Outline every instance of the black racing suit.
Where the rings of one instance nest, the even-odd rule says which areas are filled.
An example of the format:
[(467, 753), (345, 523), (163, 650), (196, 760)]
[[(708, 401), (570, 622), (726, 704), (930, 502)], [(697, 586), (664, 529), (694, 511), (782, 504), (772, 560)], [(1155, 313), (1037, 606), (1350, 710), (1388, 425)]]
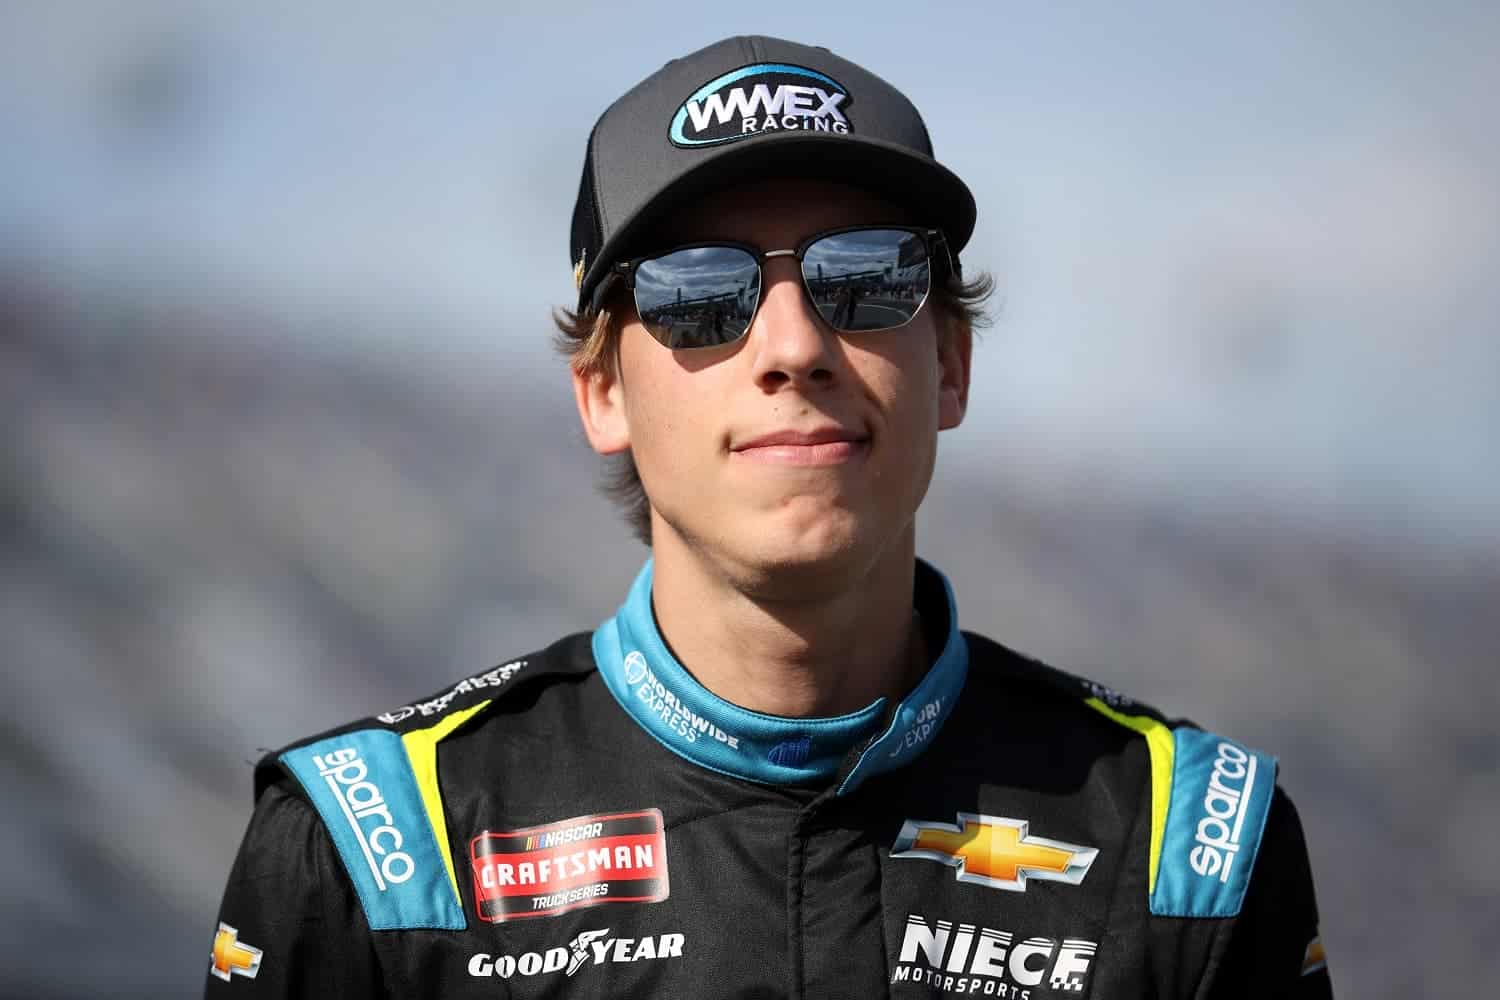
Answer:
[(257, 806), (227, 887), (210, 959), (207, 995), (234, 997), (1003, 997), (1328, 997), (1311, 877), (1297, 812), (1275, 783), (1275, 760), (957, 629), (950, 590), (941, 574), (919, 562), (914, 592), (933, 666), (905, 700), (832, 719), (786, 719), (749, 712), (715, 698), (677, 663), (654, 626), (649, 562), (618, 615), (601, 627), (452, 686), (434, 697), (304, 742), (267, 758), (256, 771)]

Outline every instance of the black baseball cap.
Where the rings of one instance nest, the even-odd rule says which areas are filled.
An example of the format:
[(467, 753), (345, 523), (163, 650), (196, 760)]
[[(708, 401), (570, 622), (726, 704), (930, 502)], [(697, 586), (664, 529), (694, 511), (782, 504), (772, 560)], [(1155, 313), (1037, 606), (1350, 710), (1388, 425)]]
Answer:
[(636, 244), (672, 210), (693, 199), (736, 182), (771, 176), (792, 176), (841, 181), (916, 210), (922, 224), (941, 228), (954, 261), (972, 233), (977, 212), (973, 196), (958, 176), (935, 160), (927, 128), (914, 104), (888, 82), (827, 50), (767, 36), (730, 37), (665, 65), (606, 108), (590, 134), (572, 225), (570, 251), (581, 309), (588, 305), (614, 263), (649, 249)]

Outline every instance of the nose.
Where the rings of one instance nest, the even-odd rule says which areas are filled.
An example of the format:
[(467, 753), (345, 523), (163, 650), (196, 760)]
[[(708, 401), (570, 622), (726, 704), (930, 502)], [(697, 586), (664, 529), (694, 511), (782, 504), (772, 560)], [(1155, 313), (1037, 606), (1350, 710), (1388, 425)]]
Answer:
[(803, 285), (799, 261), (789, 256), (764, 260), (762, 297), (749, 337), (755, 379), (764, 391), (773, 392), (790, 386), (809, 390), (833, 385), (839, 357), (835, 334), (820, 319)]

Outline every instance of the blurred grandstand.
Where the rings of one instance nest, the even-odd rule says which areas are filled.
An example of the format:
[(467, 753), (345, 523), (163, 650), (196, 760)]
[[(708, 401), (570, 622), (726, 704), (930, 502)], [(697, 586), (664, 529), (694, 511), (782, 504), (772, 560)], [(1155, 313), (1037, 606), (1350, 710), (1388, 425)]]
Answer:
[[(593, 488), (595, 463), (580, 440), (561, 384), (525, 384), (497, 366), (419, 366), (297, 349), (297, 322), (218, 302), (169, 307), (115, 290), (79, 298), (14, 274), (0, 278), (0, 508), (7, 528), (0, 556), (0, 630), (6, 637), (4, 892), (0, 902), (6, 997), (187, 996), (198, 991), (219, 892), (250, 807), (250, 762), (265, 748), (395, 704), (607, 616), (643, 555)], [(1500, 821), (1495, 730), (1500, 560), (1497, 549), (1427, 551), (1333, 536), (1274, 509), (1197, 510), (1136, 499), (1083, 480), (1042, 486), (951, 461), (941, 467), (922, 520), (921, 549), (954, 577), (966, 625), (1277, 752), (1310, 834), (1335, 979), (1388, 995), (1444, 993), (1494, 965), (1500, 861), (1474, 846)], [(282, 327), (282, 337), (247, 336), (247, 325)]]

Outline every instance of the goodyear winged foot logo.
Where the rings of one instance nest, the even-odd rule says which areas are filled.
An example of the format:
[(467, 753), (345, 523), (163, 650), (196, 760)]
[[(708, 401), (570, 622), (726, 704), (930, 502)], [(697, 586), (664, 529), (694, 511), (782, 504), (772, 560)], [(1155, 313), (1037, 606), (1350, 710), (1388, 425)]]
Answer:
[(892, 848), (891, 858), (928, 859), (956, 868), (958, 881), (1024, 893), (1028, 879), (1080, 885), (1097, 855), (1098, 849), (1029, 835), (1027, 821), (969, 813), (958, 813), (958, 824), (906, 820)]
[(608, 936), (609, 928), (582, 932), (570, 941), (571, 958), (565, 974), (572, 977), (589, 957), (589, 949), (593, 941)]

